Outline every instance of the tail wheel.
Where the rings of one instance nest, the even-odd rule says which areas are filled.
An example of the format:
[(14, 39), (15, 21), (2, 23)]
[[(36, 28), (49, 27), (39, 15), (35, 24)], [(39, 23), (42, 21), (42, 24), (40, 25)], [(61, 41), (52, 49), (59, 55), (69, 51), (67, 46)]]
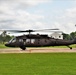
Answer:
[(69, 48), (72, 49), (72, 47)]
[(67, 48), (68, 46), (71, 50), (73, 48), (68, 45)]

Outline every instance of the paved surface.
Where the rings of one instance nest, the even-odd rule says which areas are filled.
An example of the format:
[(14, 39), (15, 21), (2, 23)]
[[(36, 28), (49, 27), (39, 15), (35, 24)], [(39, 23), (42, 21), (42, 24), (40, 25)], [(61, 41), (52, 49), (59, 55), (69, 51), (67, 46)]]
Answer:
[(28, 48), (25, 50), (24, 51), (19, 48), (11, 48), (7, 49), (0, 49), (0, 53), (48, 53), (61, 52), (76, 52), (76, 48), (74, 48), (71, 50), (68, 48)]

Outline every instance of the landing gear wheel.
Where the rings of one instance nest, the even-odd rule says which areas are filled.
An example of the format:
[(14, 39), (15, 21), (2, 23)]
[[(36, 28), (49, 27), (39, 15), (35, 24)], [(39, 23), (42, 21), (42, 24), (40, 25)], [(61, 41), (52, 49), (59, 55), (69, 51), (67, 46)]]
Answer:
[(27, 48), (24, 46), (19, 47), (23, 50), (25, 50)]
[(68, 46), (67, 47), (71, 49), (73, 48), (69, 46)]
[(72, 47), (69, 48), (72, 49)]

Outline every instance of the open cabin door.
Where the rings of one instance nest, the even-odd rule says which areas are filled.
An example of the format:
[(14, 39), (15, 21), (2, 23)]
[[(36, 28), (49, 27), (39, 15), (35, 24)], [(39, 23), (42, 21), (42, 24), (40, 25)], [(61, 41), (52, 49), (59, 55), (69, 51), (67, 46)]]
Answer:
[(26, 39), (19, 39), (19, 45), (22, 50), (25, 50), (26, 48)]

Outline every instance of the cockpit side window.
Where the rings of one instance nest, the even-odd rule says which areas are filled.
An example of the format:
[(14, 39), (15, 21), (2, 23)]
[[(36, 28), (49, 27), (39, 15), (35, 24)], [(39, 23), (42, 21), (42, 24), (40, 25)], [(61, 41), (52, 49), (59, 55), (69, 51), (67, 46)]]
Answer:
[(14, 38), (10, 40), (9, 43), (11, 43), (12, 41), (12, 43), (16, 42), (16, 38)]
[(12, 41), (12, 42), (16, 42), (16, 39), (15, 39), (13, 40)]
[(16, 42), (16, 38), (15, 37), (12, 41), (13, 43)]

